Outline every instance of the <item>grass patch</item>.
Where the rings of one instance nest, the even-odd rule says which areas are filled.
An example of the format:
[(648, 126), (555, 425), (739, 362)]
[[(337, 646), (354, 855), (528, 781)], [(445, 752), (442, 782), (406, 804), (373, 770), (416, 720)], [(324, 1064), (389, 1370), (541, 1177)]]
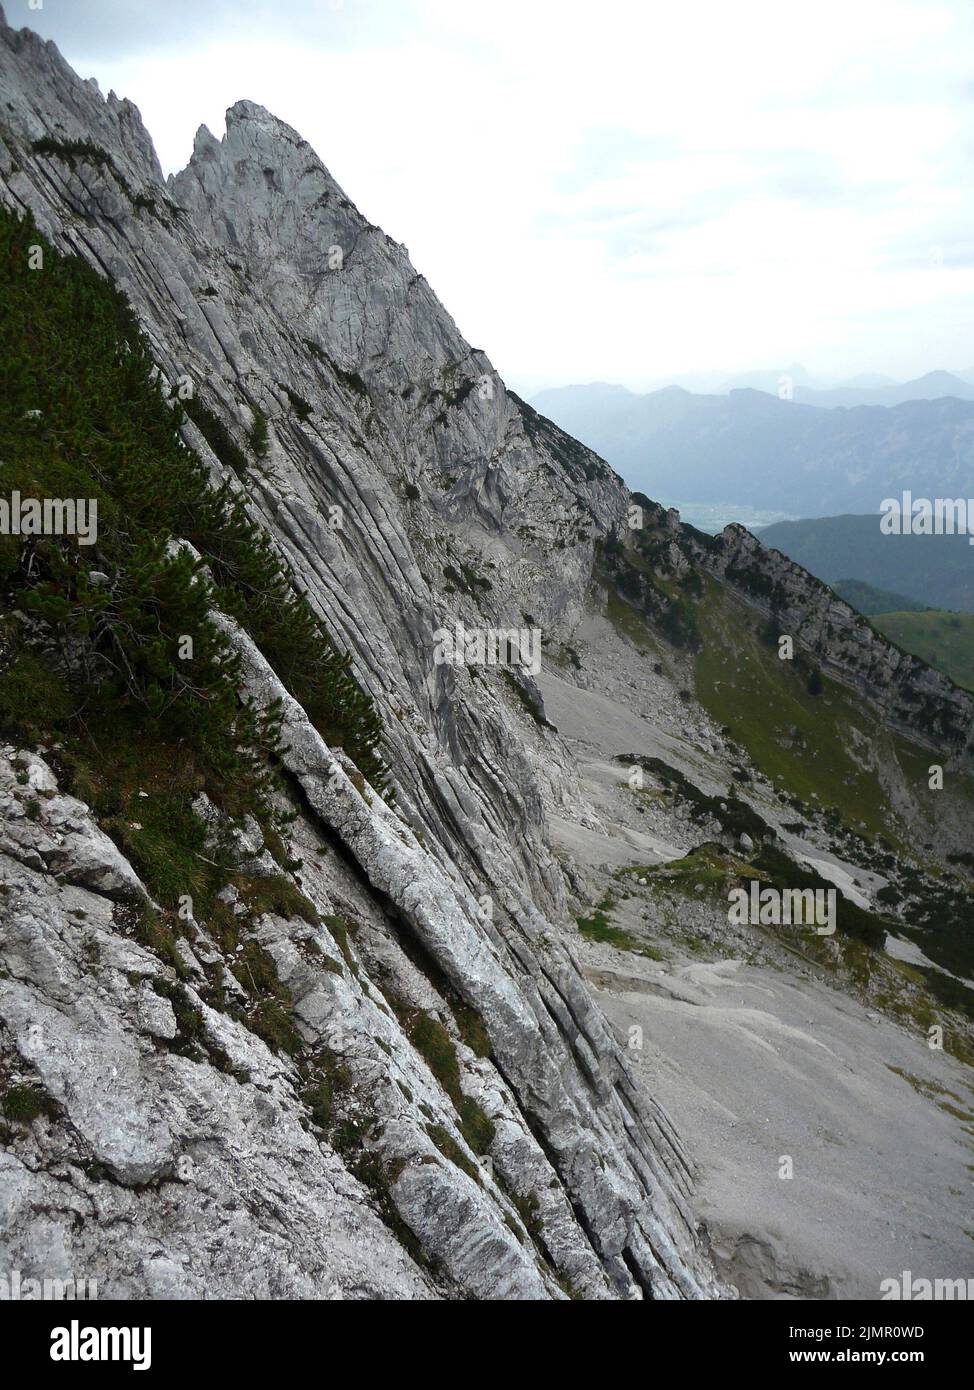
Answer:
[(808, 674), (797, 663), (779, 660), (777, 646), (763, 640), (747, 607), (708, 577), (698, 606), (703, 643), (695, 662), (695, 692), (703, 708), (747, 751), (754, 762), (778, 788), (823, 812), (833, 806), (845, 825), (877, 837), (895, 823), (889, 799), (873, 766), (864, 766), (863, 750), (872, 750), (872, 757), (895, 759), (893, 743), (879, 723), (876, 715), (833, 679), (823, 675), (820, 695), (808, 691)]
[(697, 884), (709, 895), (725, 891), (744, 880), (763, 878), (762, 874), (755, 866), (727, 853), (722, 845), (715, 843), (704, 843), (679, 859), (648, 867), (628, 866), (617, 871), (617, 877), (621, 879), (631, 876), (645, 877), (651, 886), (659, 886), (696, 897), (700, 896), (697, 892)]
[(351, 947), (349, 940), (349, 934), (353, 929), (347, 919), (337, 915), (333, 914), (323, 916), (321, 920), (337, 944), (348, 967), (353, 976), (358, 977), (359, 973), (359, 966)]
[(612, 925), (608, 915), (616, 904), (611, 894), (606, 894), (589, 916), (579, 916), (576, 920), (581, 935), (590, 941), (613, 946), (617, 949), (640, 955), (650, 959), (659, 960), (663, 959), (661, 953), (647, 943), (639, 940), (623, 930)]
[(870, 623), (900, 647), (947, 675), (959, 686), (974, 691), (974, 614), (930, 610), (922, 612), (889, 612), (871, 616)]
[(12, 1124), (28, 1127), (37, 1119), (43, 1116), (51, 1120), (57, 1119), (60, 1114), (60, 1107), (38, 1083), (24, 1083), (8, 1086), (0, 1095), (0, 1113)]
[(437, 1124), (427, 1124), (426, 1132), (439, 1151), (452, 1163), (462, 1171), (476, 1183), (482, 1185), (481, 1175), (479, 1171), (445, 1128)]
[(458, 1117), (458, 1126), (467, 1143), (474, 1153), (485, 1154), (495, 1138), (495, 1127), (478, 1102), (464, 1093), (460, 1083), (460, 1065), (453, 1039), (439, 1020), (421, 1010), (407, 1005), (387, 992), (387, 996), (412, 1044), (421, 1055), (451, 1100)]
[(297, 917), (312, 925), (318, 925), (322, 920), (315, 907), (291, 879), (282, 875), (246, 876), (238, 875), (235, 880), (242, 900), (254, 916), (270, 913), (289, 920)]

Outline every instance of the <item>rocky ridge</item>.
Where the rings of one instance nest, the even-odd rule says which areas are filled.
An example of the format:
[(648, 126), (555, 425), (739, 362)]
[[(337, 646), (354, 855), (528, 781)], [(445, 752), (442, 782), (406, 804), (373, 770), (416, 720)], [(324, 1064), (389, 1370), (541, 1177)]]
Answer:
[[(33, 217), (55, 247), (83, 256), (127, 294), (172, 389), (186, 383), (242, 450), (260, 421), (267, 422), (267, 455), (244, 472), (191, 421), (184, 436), (217, 476), (242, 491), (382, 714), (396, 805), (378, 798), (339, 751), (329, 749), (246, 634), (223, 618), (258, 702), (284, 701), (295, 880), (310, 912), (252, 911), (229, 891), (244, 937), (269, 956), (293, 1003), (301, 1066), (201, 997), (214, 973), (231, 994), (240, 987), (213, 923), (194, 920), (176, 965), (140, 940), (130, 904), (147, 890), (84, 804), (60, 793), (55, 754), (6, 749), (0, 848), (0, 1084), (46, 1098), (33, 1118), (4, 1135), (1, 1232), (12, 1265), (101, 1274), (106, 1295), (549, 1298), (720, 1296), (692, 1203), (692, 1161), (613, 1037), (558, 927), (581, 888), (570, 865), (552, 853), (551, 808), (602, 830), (570, 749), (547, 723), (541, 689), (528, 673), (437, 664), (435, 633), (454, 624), (544, 633), (546, 660), (558, 660), (590, 613), (602, 542), (625, 534), (629, 494), (605, 464), (507, 391), (483, 353), (468, 346), (403, 249), (359, 214), (303, 139), (260, 107), (238, 101), (221, 142), (202, 128), (189, 167), (166, 182), (135, 107), (77, 78), (50, 43), (0, 27), (0, 201)], [(824, 623), (803, 605), (802, 576), (782, 577), (779, 559), (728, 538), (712, 553), (672, 517), (672, 566), (699, 565), (756, 603), (767, 584), (788, 584), (798, 639), (816, 651)], [(960, 693), (876, 636), (863, 689), (890, 720), (915, 729), (916, 690), (970, 726)], [(239, 829), (241, 865), (253, 867), (265, 850), (252, 828)]]
[[(3, 1073), (8, 1087), (39, 1090), (50, 1102), (5, 1149), (5, 1247), (24, 1269), (43, 1260), (103, 1272), (106, 1291), (131, 1296), (219, 1289), (306, 1295), (531, 1297), (700, 1296), (717, 1290), (687, 1202), (691, 1166), (664, 1116), (642, 1099), (570, 956), (541, 915), (564, 910), (565, 881), (547, 849), (539, 784), (519, 732), (525, 702), (542, 704), (527, 674), (508, 684), (433, 661), (433, 630), (455, 618), (511, 628), (526, 614), (548, 629), (581, 611), (592, 566), (592, 540), (619, 516), (626, 494), (600, 461), (530, 415), (461, 337), (403, 251), (357, 213), (303, 140), (257, 106), (237, 103), (222, 143), (201, 131), (190, 167), (166, 186), (135, 108), (77, 79), (51, 44), (2, 28), (2, 201), (26, 211), (59, 249), (81, 254), (125, 291), (171, 384), (189, 379), (209, 410), (241, 440), (260, 415), (269, 421), (265, 464), (242, 479), (189, 423), (186, 436), (215, 473), (245, 490), (310, 600), (383, 713), (397, 810), (347, 777), (297, 707), (289, 712), (291, 771), (309, 845), (299, 879), (319, 929), (266, 912), (247, 924), (289, 991), (304, 1053), (323, 1047), (332, 1074), (322, 1082), (355, 1120), (346, 1166), (309, 1117), (298, 1074), (259, 1040), (208, 1009), (193, 987), (206, 967), (227, 973), (208, 923), (193, 922), (194, 945), (181, 942), (182, 983), (143, 948), (115, 940), (128, 910), (96, 887), (83, 889), (91, 965), (72, 929), (73, 893), (13, 834), (50, 835), (56, 787), (29, 814), (9, 802), (4, 857)], [(158, 1055), (174, 1026), (162, 1002), (133, 1015), (132, 977), (162, 1000), (175, 989), (190, 1036), (175, 1035), (179, 1060)], [(361, 1222), (370, 1237), (359, 1262), (322, 1233)], [(458, 999), (474, 1011), (486, 1038), (477, 1053), (460, 1037)], [(256, 693), (278, 685), (258, 652), (245, 651)], [(81, 804), (73, 810), (83, 840), (114, 856)], [(458, 1115), (473, 1100), (481, 1153), (469, 1148)], [(223, 1236), (205, 1215), (223, 1202), (238, 1213)], [(59, 1210), (34, 1198), (54, 1181), (72, 1196)], [(352, 920), (357, 944), (330, 935), (320, 923)], [(572, 783), (570, 759), (559, 753), (545, 775)], [(41, 943), (31, 925), (42, 899), (49, 931)], [(253, 1183), (227, 1174), (245, 1155)], [(553, 547), (561, 553), (556, 583), (544, 558)], [(325, 269), (333, 246), (341, 248), (341, 273)], [(125, 1209), (128, 1236), (117, 1239), (114, 1215)], [(261, 1252), (242, 1276), (243, 1249)], [(92, 1055), (74, 1074), (64, 1059)], [(111, 1037), (108, 1059), (91, 1040)]]
[(742, 526), (731, 525), (719, 536), (719, 548), (711, 554), (710, 567), (770, 616), (774, 612), (783, 631), (789, 631), (803, 647), (814, 654), (828, 672), (861, 692), (881, 713), (887, 725), (935, 747), (950, 746), (955, 766), (970, 768), (974, 762), (974, 698), (942, 674), (882, 637), (865, 619), (824, 584), (776, 550), (770, 550)]

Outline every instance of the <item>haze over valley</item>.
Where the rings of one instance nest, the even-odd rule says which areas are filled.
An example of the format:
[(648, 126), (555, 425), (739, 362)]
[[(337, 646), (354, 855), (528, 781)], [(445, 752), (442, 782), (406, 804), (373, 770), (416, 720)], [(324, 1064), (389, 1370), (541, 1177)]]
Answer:
[(967, 496), (972, 490), (971, 460), (974, 455), (974, 385), (940, 372), (897, 386), (821, 390), (803, 387), (794, 367), (786, 372), (753, 374), (765, 386), (731, 386), (722, 394), (698, 394), (675, 384), (645, 395), (603, 384), (552, 389), (533, 397), (535, 407), (604, 456), (631, 486), (673, 504), (679, 499), (692, 506), (701, 520), (709, 520), (706, 508), (713, 508), (713, 531), (733, 518), (759, 525), (765, 520), (878, 512), (881, 500), (908, 487), (919, 497)]

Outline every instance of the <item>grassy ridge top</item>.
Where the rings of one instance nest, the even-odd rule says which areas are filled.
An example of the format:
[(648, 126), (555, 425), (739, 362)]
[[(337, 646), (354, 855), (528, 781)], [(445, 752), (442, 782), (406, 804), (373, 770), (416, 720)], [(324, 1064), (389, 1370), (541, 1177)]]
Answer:
[(762, 543), (781, 552), (826, 583), (836, 585), (851, 578), (879, 589), (909, 596), (910, 600), (929, 606), (962, 611), (974, 611), (974, 571), (967, 534), (921, 535), (886, 535), (881, 532), (877, 515), (846, 515), (775, 523), (757, 532)]
[(922, 612), (885, 612), (871, 616), (872, 625), (907, 651), (920, 657), (930, 665), (946, 674), (958, 685), (974, 691), (974, 614), (929, 610)]

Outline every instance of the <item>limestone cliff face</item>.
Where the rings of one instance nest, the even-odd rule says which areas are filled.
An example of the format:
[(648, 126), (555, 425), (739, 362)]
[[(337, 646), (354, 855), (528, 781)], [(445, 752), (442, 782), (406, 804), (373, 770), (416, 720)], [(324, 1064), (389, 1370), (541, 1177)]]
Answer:
[[(399, 795), (393, 811), (322, 742), (298, 704), (284, 697), (300, 888), (321, 915), (314, 923), (269, 912), (243, 922), (277, 964), (308, 1056), (325, 1045), (341, 1067), (341, 1104), (356, 1135), (355, 1162), (329, 1140), (293, 1062), (202, 1000), (198, 990), (214, 970), (235, 986), (206, 920), (181, 945), (184, 982), (136, 936), (127, 903), (142, 886), (83, 804), (63, 795), (45, 758), (10, 746), (0, 760), (0, 1065), (5, 1083), (38, 1084), (50, 1103), (0, 1148), (0, 1245), (10, 1266), (55, 1276), (74, 1270), (98, 1278), (103, 1296), (504, 1297), (698, 1297), (718, 1292), (688, 1205), (690, 1164), (664, 1115), (640, 1097), (623, 1057), (550, 923), (565, 912), (564, 875), (549, 851), (540, 786), (522, 731), (526, 708), (544, 712), (531, 678), (436, 664), (434, 634), (442, 626), (538, 627), (553, 641), (583, 613), (597, 541), (623, 517), (627, 493), (604, 464), (508, 393), (483, 353), (469, 347), (401, 247), (359, 215), (304, 140), (261, 108), (242, 101), (231, 109), (223, 142), (201, 129), (189, 167), (166, 184), (136, 108), (79, 80), (50, 43), (0, 27), (0, 200), (26, 212), (59, 249), (82, 255), (127, 294), (167, 381), (190, 387), (239, 443), (263, 416), (270, 437), (264, 466), (242, 477), (188, 424), (185, 435), (216, 474), (242, 489), (386, 721), (385, 755)], [(285, 695), (260, 652), (227, 620), (258, 701)], [(577, 794), (570, 757), (553, 733), (542, 776), (564, 798)], [(422, 1016), (456, 1064), (439, 1071), (409, 1025)], [(260, 862), (261, 837), (239, 831), (241, 862)], [(472, 1103), (481, 1119), (479, 1146), (462, 1118)]]
[[(692, 1163), (663, 1112), (640, 1089), (560, 934), (572, 884), (552, 850), (546, 803), (595, 824), (570, 749), (545, 722), (542, 696), (529, 673), (437, 663), (437, 631), (454, 627), (541, 630), (548, 661), (590, 613), (601, 542), (625, 531), (629, 493), (603, 462), (507, 391), (483, 352), (469, 347), (403, 249), (361, 216), (302, 138), (257, 105), (236, 103), (222, 141), (201, 129), (189, 167), (166, 182), (135, 107), (77, 78), (52, 45), (0, 23), (0, 204), (32, 215), (56, 248), (81, 255), (126, 293), (169, 385), (191, 391), (239, 448), (214, 451), (195, 424), (184, 435), (216, 475), (241, 492), (384, 717), (384, 754), (398, 794), (392, 808), (322, 739), (259, 650), (228, 617), (217, 619), (242, 656), (247, 690), (260, 703), (283, 700), (295, 881), (314, 912), (253, 911), (227, 888), (242, 934), (270, 956), (293, 1004), (301, 1057), (273, 1051), (244, 1020), (209, 1005), (207, 983), (239, 989), (214, 924), (194, 920), (174, 965), (140, 935), (131, 904), (147, 891), (89, 809), (59, 786), (56, 751), (0, 747), (0, 1087), (27, 1086), (47, 1098), (30, 1124), (0, 1129), (0, 1255), (24, 1274), (97, 1277), (103, 1297), (704, 1298), (721, 1295), (691, 1209)], [(735, 530), (711, 545), (650, 506), (672, 569), (697, 566), (788, 621), (795, 636), (865, 693), (888, 722), (970, 752), (971, 700), (885, 642), (804, 573)], [(240, 866), (260, 872), (268, 853), (254, 824), (234, 827)], [(248, 434), (267, 421), (267, 456), (242, 470)], [(331, 1074), (310, 1087), (307, 1075), (327, 1055)]]
[[(281, 122), (246, 101), (232, 107), (222, 144), (201, 130), (191, 165), (165, 188), (135, 109), (78, 81), (50, 45), (11, 35), (3, 51), (8, 130), (7, 201), (34, 210), (42, 231), (103, 269), (131, 299), (171, 383), (185, 378), (242, 441), (257, 409), (269, 416), (271, 442), (266, 474), (253, 480), (251, 497), (340, 645), (354, 653), (357, 674), (382, 707), (400, 792), (456, 854), (468, 857), (486, 818), (498, 815), (520, 877), (557, 904), (560, 888), (537, 830), (538, 812), (528, 772), (495, 689), (480, 693), (446, 666), (434, 666), (432, 633), (454, 618), (509, 627), (527, 613), (546, 629), (580, 611), (591, 569), (590, 535), (604, 533), (624, 509), (624, 490), (602, 462), (551, 427), (535, 433), (483, 355), (469, 348), (403, 250), (359, 215), (303, 140)], [(96, 161), (32, 154), (32, 142), (86, 140), (109, 157)], [(462, 575), (470, 569), (469, 593), (451, 584), (443, 569)], [(312, 406), (304, 420), (287, 393)], [(342, 267), (329, 270), (329, 248), (337, 248)], [(204, 454), (205, 442), (193, 432), (191, 442)]]

